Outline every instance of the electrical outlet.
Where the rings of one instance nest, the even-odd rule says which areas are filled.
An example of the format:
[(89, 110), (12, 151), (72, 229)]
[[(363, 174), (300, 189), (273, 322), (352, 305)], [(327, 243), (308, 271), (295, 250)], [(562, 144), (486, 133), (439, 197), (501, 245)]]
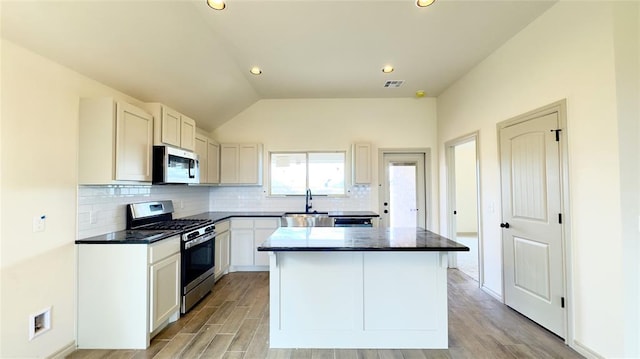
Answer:
[(89, 223), (92, 224), (97, 224), (97, 219), (98, 215), (97, 211), (90, 211), (89, 214)]
[(47, 331), (51, 329), (51, 307), (48, 307), (35, 314), (29, 315), (29, 341), (33, 340), (33, 339)]
[(46, 215), (43, 215), (39, 216), (34, 216), (33, 221), (33, 232), (41, 232), (45, 231), (46, 227)]

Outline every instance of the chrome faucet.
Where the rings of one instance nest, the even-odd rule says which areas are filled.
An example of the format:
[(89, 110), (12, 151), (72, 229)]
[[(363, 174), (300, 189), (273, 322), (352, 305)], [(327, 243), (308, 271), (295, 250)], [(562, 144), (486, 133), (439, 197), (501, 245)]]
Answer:
[(311, 202), (312, 198), (311, 190), (309, 189), (306, 190), (305, 207), (305, 213), (309, 213), (309, 211), (312, 207), (312, 206)]

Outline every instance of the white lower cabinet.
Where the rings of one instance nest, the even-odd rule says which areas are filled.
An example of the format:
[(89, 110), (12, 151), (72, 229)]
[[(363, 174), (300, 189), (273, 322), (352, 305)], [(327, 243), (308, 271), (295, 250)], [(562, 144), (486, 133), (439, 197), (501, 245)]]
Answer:
[(173, 236), (150, 245), (144, 244), (78, 244), (78, 307), (77, 344), (79, 349), (146, 349), (150, 343), (150, 339), (167, 324), (179, 318), (180, 290), (180, 236)]
[(268, 252), (258, 252), (257, 247), (273, 233), (279, 226), (280, 222), (280, 218), (233, 218), (231, 221), (231, 260), (230, 271), (253, 271), (268, 270), (269, 262)]
[(180, 308), (180, 254), (177, 253), (169, 257), (154, 264), (150, 265), (150, 292), (151, 296), (150, 305), (150, 317), (151, 333), (158, 328), (174, 314)]

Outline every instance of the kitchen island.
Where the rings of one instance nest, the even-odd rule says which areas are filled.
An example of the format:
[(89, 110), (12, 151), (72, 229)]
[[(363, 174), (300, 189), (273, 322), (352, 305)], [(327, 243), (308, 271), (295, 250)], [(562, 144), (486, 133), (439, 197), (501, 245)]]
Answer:
[(261, 245), (257, 251), (270, 251), (270, 348), (432, 348), (448, 348), (447, 284), (447, 253), (451, 251), (468, 251), (469, 248), (427, 230), (418, 228), (335, 228), (312, 227), (308, 228), (280, 228)]

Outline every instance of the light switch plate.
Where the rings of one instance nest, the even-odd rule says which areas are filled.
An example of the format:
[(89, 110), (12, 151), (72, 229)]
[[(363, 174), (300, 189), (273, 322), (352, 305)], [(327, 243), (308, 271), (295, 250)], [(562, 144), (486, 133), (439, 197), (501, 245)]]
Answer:
[(45, 214), (40, 216), (34, 216), (33, 221), (33, 232), (44, 232), (46, 228), (46, 218)]

